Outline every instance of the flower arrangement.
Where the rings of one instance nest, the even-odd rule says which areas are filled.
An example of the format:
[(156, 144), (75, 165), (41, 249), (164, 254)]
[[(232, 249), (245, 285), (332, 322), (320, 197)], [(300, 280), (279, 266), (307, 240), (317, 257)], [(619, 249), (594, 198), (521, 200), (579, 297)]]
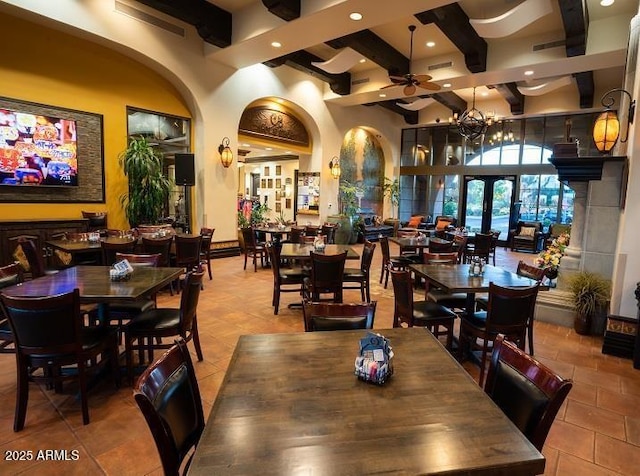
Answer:
[(551, 244), (535, 258), (535, 264), (541, 268), (548, 268), (555, 271), (558, 267), (570, 240), (570, 234), (565, 232), (561, 234), (553, 240)]

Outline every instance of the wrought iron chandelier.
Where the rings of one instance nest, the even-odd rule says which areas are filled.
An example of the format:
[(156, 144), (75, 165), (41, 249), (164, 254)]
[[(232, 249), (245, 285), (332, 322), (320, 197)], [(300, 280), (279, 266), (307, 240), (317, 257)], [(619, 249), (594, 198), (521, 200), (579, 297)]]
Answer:
[(469, 140), (473, 140), (485, 134), (492, 121), (491, 119), (486, 117), (484, 113), (483, 113), (475, 107), (475, 86), (473, 92), (472, 108), (464, 111), (458, 118), (456, 113), (453, 118), (456, 119), (457, 126), (460, 134)]

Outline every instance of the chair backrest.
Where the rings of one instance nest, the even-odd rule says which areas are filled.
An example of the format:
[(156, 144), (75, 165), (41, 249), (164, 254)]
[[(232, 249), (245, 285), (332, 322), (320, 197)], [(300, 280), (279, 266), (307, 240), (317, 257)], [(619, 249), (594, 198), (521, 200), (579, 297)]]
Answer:
[(289, 235), (289, 241), (293, 243), (303, 243), (303, 238), (305, 234), (305, 228), (303, 227), (293, 227), (292, 225)]
[(280, 252), (281, 250), (279, 246), (274, 246), (273, 242), (268, 242), (264, 245), (267, 251), (273, 274), (274, 278), (274, 285), (279, 286), (281, 281), (280, 276)]
[(113, 265), (116, 261), (116, 253), (133, 253), (136, 243), (136, 239), (131, 239), (130, 241), (126, 241), (119, 243), (114, 243), (103, 241), (101, 242), (102, 254), (102, 264), (105, 266), (109, 266)]
[(520, 260), (517, 267), (516, 273), (520, 276), (526, 277), (540, 282), (544, 279), (545, 275), (545, 268), (539, 268), (535, 266), (527, 264), (524, 261)]
[(241, 229), (245, 249), (251, 250), (256, 247), (256, 238), (254, 230), (252, 227), (246, 227)]
[(327, 303), (305, 302), (303, 308), (305, 328), (305, 332), (318, 331), (349, 330), (352, 329), (372, 329), (374, 321), (377, 302), (373, 301), (369, 303)]
[(177, 475), (183, 462), (187, 456), (192, 457), (191, 449), (197, 446), (205, 426), (201, 397), (190, 354), (183, 339), (178, 339), (174, 345), (156, 361), (147, 368), (138, 380), (133, 391), (135, 400), (142, 413), (153, 436), (162, 464), (165, 475)]
[(337, 226), (334, 224), (326, 223), (322, 225), (321, 229), (321, 233), (326, 236), (326, 239), (328, 244), (334, 244), (335, 242), (335, 233)]
[(501, 332), (513, 339), (517, 338), (520, 345), (524, 345), (523, 339), (527, 323), (529, 319), (533, 319), (535, 308), (535, 303), (539, 288), (539, 283), (534, 286), (528, 287), (502, 287), (490, 282), (489, 287), (486, 326), (487, 332), (491, 335), (496, 335)]
[(402, 323), (406, 323), (409, 327), (413, 327), (414, 320), (413, 311), (413, 282), (410, 271), (404, 270), (396, 270), (390, 269), (394, 292), (394, 310), (393, 327), (400, 327)]
[(32, 279), (38, 278), (45, 275), (45, 266), (42, 251), (38, 249), (35, 241), (23, 238), (19, 238), (18, 242), (29, 265), (29, 269)]
[(425, 264), (458, 264), (458, 253), (456, 252), (437, 253), (425, 252), (423, 255), (423, 260)]
[(483, 233), (476, 233), (475, 237), (474, 246), (474, 254), (479, 255), (486, 255), (488, 256), (492, 249), (493, 235), (490, 233), (485, 234)]
[(365, 240), (362, 253), (360, 267), (361, 271), (366, 275), (369, 274), (370, 269), (372, 261), (374, 256), (374, 252), (376, 247), (376, 244), (367, 240)]
[(107, 212), (98, 212), (82, 211), (83, 218), (87, 218), (89, 221), (89, 231), (101, 231), (107, 229)]
[[(2, 267), (0, 267), (0, 289), (23, 282), (23, 277), (24, 271), (22, 267), (17, 261), (13, 263)], [(0, 315), (0, 320), (2, 319)]]
[(419, 232), (415, 230), (397, 230), (396, 234), (398, 238), (413, 238), (418, 236)]
[(305, 227), (305, 235), (308, 236), (312, 236), (317, 235), (320, 231), (320, 226), (314, 225), (308, 225), (306, 226)]
[(128, 261), (133, 268), (140, 267), (158, 267), (161, 260), (161, 254), (158, 253), (154, 254), (146, 254), (124, 253), (116, 252), (116, 262), (125, 259)]
[(173, 240), (173, 236), (166, 236), (168, 237), (156, 238), (150, 238), (142, 237), (142, 242), (143, 252), (146, 254), (160, 254), (161, 256), (158, 266), (161, 267), (165, 267), (169, 266), (170, 258), (170, 250)]
[(213, 228), (209, 228), (203, 227), (200, 231), (200, 236), (202, 237), (201, 244), (201, 253), (204, 258), (208, 257), (209, 255), (211, 245), (213, 236), (215, 229)]
[(453, 248), (457, 251), (458, 263), (462, 263), (463, 259), (466, 249), (468, 241), (468, 236), (456, 234), (453, 240)]
[(390, 260), (390, 249), (389, 244), (388, 237), (384, 236), (379, 239), (383, 261), (383, 266), (385, 266)]
[(344, 270), (347, 255), (346, 251), (342, 253), (334, 255), (327, 255), (320, 253), (316, 253), (312, 251), (310, 254), (311, 260), (311, 283), (315, 292), (320, 293), (342, 293)]
[(56, 354), (75, 354), (80, 353), (82, 349), (81, 330), (83, 323), (80, 311), (80, 302), (79, 291), (76, 289), (68, 293), (39, 297), (17, 297), (0, 294), (0, 298), (4, 312), (8, 318), (14, 337), (16, 347), (19, 358), (43, 358)]
[(510, 342), (502, 335), (498, 335), (494, 343), (490, 366), (485, 385), (485, 391), (537, 449), (541, 452), (551, 426), (559, 409), (572, 387), (572, 381), (564, 379)]
[(449, 252), (453, 251), (453, 241), (443, 240), (437, 240), (431, 239), (429, 242), (429, 252), (436, 253)]
[(199, 265), (200, 261), (200, 254), (202, 237), (200, 235), (194, 236), (189, 236), (177, 235), (174, 237), (175, 243), (176, 265), (180, 267), (186, 267), (188, 270)]
[(197, 269), (188, 272), (186, 275), (185, 281), (180, 303), (180, 322), (181, 334), (185, 335), (191, 331), (196, 314), (199, 297), (202, 286), (202, 281), (204, 274), (204, 270), (198, 265)]

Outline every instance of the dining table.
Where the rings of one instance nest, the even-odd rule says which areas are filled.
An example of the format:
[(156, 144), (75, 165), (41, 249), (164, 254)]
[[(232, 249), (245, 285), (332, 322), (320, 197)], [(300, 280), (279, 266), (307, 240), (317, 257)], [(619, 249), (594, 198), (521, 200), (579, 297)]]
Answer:
[(466, 308), (468, 313), (472, 314), (475, 307), (475, 299), (476, 293), (488, 292), (490, 283), (504, 287), (529, 287), (539, 284), (536, 280), (527, 278), (500, 267), (484, 264), (482, 275), (476, 276), (469, 275), (472, 264), (411, 264), (407, 267), (418, 277), (424, 278), (429, 284), (441, 289), (448, 293), (466, 293)]
[(280, 257), (283, 259), (310, 260), (310, 252), (312, 251), (326, 255), (334, 255), (342, 253), (346, 251), (348, 260), (353, 259), (359, 259), (360, 255), (349, 245), (335, 244), (326, 244), (323, 251), (316, 250), (313, 244), (286, 243), (282, 243), (280, 253)]
[(115, 243), (113, 244), (129, 243), (135, 238), (129, 237), (124, 237), (106, 236), (108, 237), (103, 237), (98, 240), (69, 240), (65, 239), (59, 240), (49, 240), (45, 242), (46, 246), (56, 250), (70, 254), (75, 259), (77, 255), (101, 253), (102, 242)]
[(284, 235), (288, 235), (291, 231), (291, 226), (286, 226), (282, 227), (278, 226), (258, 226), (253, 228), (256, 232), (263, 233), (270, 235), (272, 241), (275, 243), (282, 241)]
[(545, 458), (502, 412), (460, 365), (426, 329), (417, 327), (376, 330), (390, 341), (393, 352), (393, 374), (382, 386), (359, 380), (354, 373), (360, 339), (368, 335), (366, 330), (250, 335), (240, 336), (188, 471), (188, 475), (272, 475), (295, 474), (321, 475), (400, 474), (531, 475), (544, 473)]
[(2, 293), (11, 296), (35, 297), (53, 295), (70, 292), (77, 288), (79, 291), (81, 303), (90, 304), (98, 304), (98, 316), (101, 322), (105, 322), (108, 316), (108, 304), (120, 304), (140, 299), (156, 293), (184, 273), (184, 268), (172, 267), (136, 267), (127, 280), (114, 281), (110, 278), (110, 266), (74, 266), (42, 277), (2, 289)]
[(404, 253), (412, 251), (417, 251), (421, 262), (425, 248), (428, 252), (430, 242), (431, 243), (445, 244), (450, 243), (446, 240), (435, 237), (429, 237), (423, 234), (423, 235), (416, 237), (392, 237), (388, 240), (398, 245), (399, 245), (401, 255)]

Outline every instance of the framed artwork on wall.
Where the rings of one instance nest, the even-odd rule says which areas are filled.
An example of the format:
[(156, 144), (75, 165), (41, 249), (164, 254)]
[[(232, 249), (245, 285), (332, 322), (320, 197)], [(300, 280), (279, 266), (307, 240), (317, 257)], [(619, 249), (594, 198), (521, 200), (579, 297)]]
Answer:
[(281, 189), (282, 187), (282, 182), (280, 178), (276, 178), (275, 183), (275, 188), (277, 189)]
[(263, 189), (267, 187), (267, 179), (263, 179), (265, 178), (261, 179), (261, 188), (263, 188)]
[(281, 191), (278, 189), (276, 189), (275, 195), (275, 199), (276, 201), (280, 201), (281, 199)]
[(291, 209), (292, 201), (290, 198), (286, 198), (285, 201), (286, 207), (287, 209)]
[(267, 177), (270, 175), (270, 168), (269, 166), (265, 166), (264, 169), (264, 176)]
[(275, 211), (276, 213), (280, 213), (282, 210), (281, 206), (281, 202), (277, 201), (275, 204)]
[(280, 165), (276, 165), (275, 168), (275, 174), (276, 176), (280, 176), (281, 174), (281, 167)]
[(273, 189), (273, 179), (268, 179), (267, 181), (268, 183), (267, 188), (271, 189), (272, 187)]

